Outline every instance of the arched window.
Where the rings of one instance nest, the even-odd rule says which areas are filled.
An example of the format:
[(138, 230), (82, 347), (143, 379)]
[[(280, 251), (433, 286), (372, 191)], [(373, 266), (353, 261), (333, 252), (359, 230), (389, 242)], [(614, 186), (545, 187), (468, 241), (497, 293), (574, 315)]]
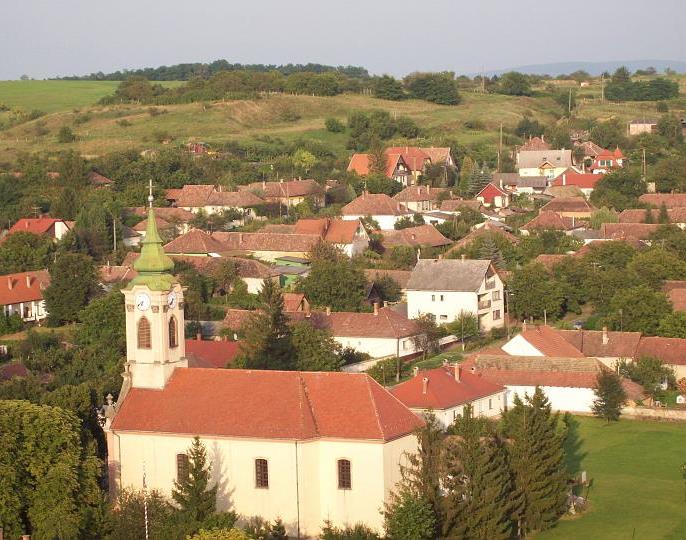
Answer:
[(138, 322), (137, 335), (137, 343), (139, 349), (151, 349), (151, 329), (149, 321), (145, 317), (141, 317)]
[(188, 480), (189, 476), (189, 458), (187, 454), (177, 454), (176, 458), (177, 476), (177, 482), (182, 482)]
[(172, 316), (169, 321), (168, 329), (169, 337), (169, 347), (174, 348), (178, 346), (177, 328), (177, 324), (176, 320), (174, 316)]
[(259, 458), (255, 460), (255, 484), (257, 488), (269, 489), (269, 484), (268, 460)]
[(351, 462), (346, 459), (339, 459), (338, 462), (338, 488), (348, 490), (352, 488), (351, 471)]

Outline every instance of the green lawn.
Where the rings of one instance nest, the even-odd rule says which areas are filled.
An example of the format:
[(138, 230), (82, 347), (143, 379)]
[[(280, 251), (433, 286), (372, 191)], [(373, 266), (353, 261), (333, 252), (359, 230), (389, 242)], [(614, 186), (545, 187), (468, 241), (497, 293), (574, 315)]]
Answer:
[(568, 450), (572, 470), (587, 470), (588, 478), (593, 480), (589, 496), (590, 509), (583, 515), (561, 521), (554, 529), (538, 535), (536, 539), (600, 539), (674, 540), (686, 538), (686, 484), (681, 477), (680, 465), (686, 461), (686, 424), (625, 420), (609, 425), (595, 418), (576, 417), (578, 438), (578, 444), (571, 444)]

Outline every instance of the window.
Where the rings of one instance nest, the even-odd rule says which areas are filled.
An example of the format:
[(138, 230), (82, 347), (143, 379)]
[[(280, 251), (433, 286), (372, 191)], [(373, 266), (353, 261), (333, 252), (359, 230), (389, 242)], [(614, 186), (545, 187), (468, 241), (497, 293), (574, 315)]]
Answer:
[(501, 317), (500, 310), (494, 310), (492, 316), (493, 314), (493, 320), (499, 320)]
[(177, 327), (176, 319), (173, 315), (169, 321), (168, 331), (169, 335), (169, 347), (174, 348), (178, 346)]
[(492, 296), (492, 300), (495, 301), (499, 301), (500, 299), (500, 291), (493, 291)]
[(444, 301), (444, 295), (440, 295), (440, 301)]
[(255, 483), (257, 488), (268, 489), (269, 485), (268, 460), (259, 458), (255, 460)]
[(488, 407), (490, 411), (492, 408), (492, 400), (490, 397), (488, 401)]
[(403, 350), (407, 350), (407, 341), (403, 340), (402, 343), (402, 348)]
[(176, 458), (177, 478), (177, 482), (182, 482), (188, 480), (189, 476), (189, 459), (187, 454), (177, 454)]
[(431, 300), (434, 301), (435, 301), (435, 295), (431, 295)]
[(349, 460), (345, 459), (339, 459), (338, 462), (338, 489), (345, 489), (349, 490), (352, 486), (351, 477), (351, 464)]
[(448, 319), (447, 315), (441, 315), (439, 316), (440, 320), (446, 320)]
[(137, 327), (137, 344), (139, 349), (151, 349), (151, 329), (149, 321), (144, 317), (140, 317)]

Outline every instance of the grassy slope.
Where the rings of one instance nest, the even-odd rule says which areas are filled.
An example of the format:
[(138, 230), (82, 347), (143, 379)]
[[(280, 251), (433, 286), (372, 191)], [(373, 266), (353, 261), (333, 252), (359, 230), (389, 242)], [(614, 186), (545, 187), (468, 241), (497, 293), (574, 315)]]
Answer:
[(572, 454), (572, 466), (577, 470), (586, 470), (593, 483), (589, 496), (590, 511), (579, 517), (564, 520), (555, 528), (536, 537), (541, 540), (583, 538), (604, 540), (609, 539), (673, 540), (686, 538), (686, 487), (681, 477), (680, 465), (686, 461), (686, 424), (623, 420), (616, 424), (607, 425), (596, 418), (577, 417), (580, 446)]

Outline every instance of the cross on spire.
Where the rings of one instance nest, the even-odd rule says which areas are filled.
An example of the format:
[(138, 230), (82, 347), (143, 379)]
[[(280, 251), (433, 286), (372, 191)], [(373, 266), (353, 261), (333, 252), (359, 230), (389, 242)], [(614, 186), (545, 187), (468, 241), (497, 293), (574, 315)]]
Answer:
[(149, 192), (148, 199), (149, 207), (151, 208), (153, 207), (154, 195), (153, 197), (152, 179), (149, 179)]

